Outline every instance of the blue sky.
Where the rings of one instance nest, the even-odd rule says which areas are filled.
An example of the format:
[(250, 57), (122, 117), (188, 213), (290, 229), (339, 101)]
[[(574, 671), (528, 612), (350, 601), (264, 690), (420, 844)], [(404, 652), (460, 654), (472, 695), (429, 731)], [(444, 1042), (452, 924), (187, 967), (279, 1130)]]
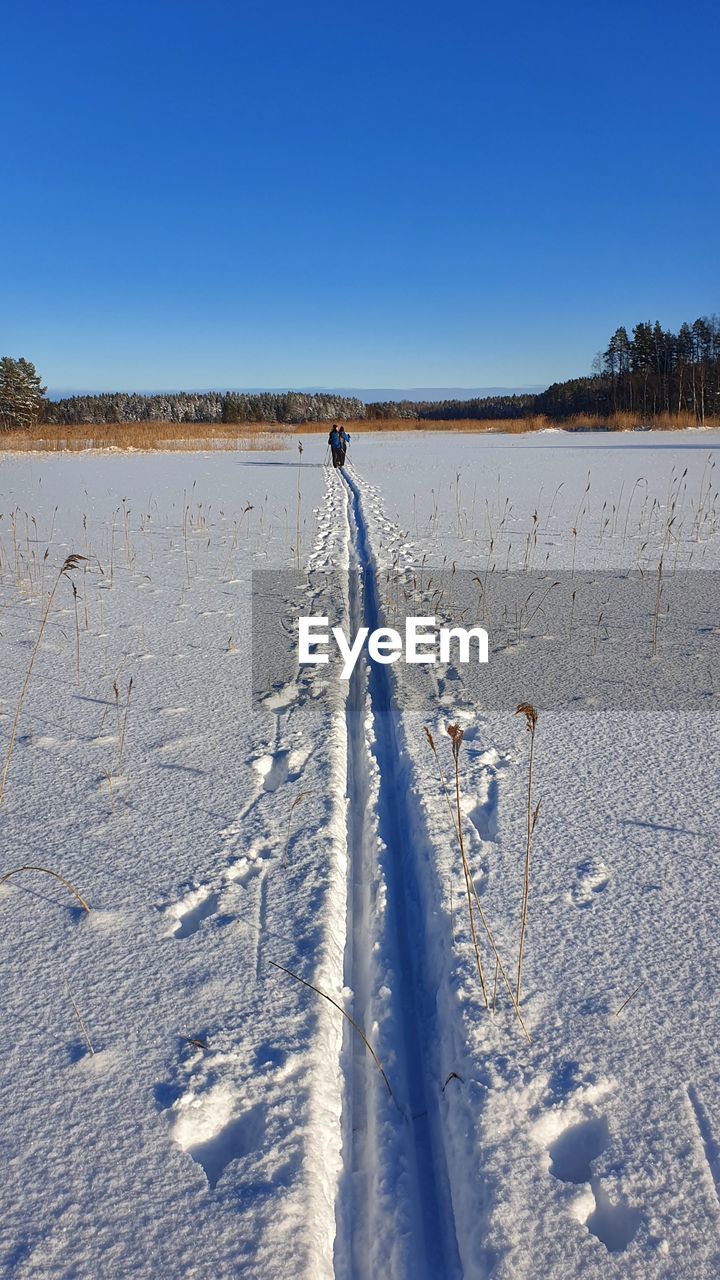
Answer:
[(0, 105), (4, 119), (0, 216), (0, 353), (30, 357), (52, 387), (113, 389), (268, 386), (466, 386), (539, 384), (585, 372), (615, 326), (658, 317), (668, 327), (720, 309), (720, 173), (717, 124), (718, 7), (707, 0), (653, 0), (488, 4), (486, 0), (384, 1), (130, 0), (111, 5), (88, 0), (25, 0), (4, 9)]

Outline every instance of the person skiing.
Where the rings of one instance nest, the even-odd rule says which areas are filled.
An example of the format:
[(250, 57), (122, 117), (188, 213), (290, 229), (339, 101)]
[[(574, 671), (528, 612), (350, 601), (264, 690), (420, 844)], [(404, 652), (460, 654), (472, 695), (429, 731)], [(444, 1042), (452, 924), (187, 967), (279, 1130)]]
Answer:
[(328, 440), (332, 453), (333, 466), (336, 468), (342, 468), (345, 462), (347, 445), (350, 441), (350, 437), (345, 431), (344, 427), (340, 427), (334, 423), (329, 435)]

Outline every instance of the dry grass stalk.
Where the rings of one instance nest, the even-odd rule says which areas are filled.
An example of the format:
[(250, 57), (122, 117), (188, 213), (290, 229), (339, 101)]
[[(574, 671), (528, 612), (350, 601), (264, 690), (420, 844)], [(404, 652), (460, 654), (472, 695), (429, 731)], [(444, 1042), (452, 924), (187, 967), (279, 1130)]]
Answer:
[(116, 680), (114, 680), (112, 688), (113, 690), (116, 718), (117, 738), (119, 743), (121, 731), (121, 724), (119, 704), (119, 688)]
[(120, 730), (119, 743), (117, 773), (121, 772), (125, 743), (128, 715), (131, 695), (133, 684), (133, 678), (130, 676), (128, 687), (124, 713)]
[[(493, 934), (486, 916), (480, 904), (474, 881), (471, 881), (476, 905), (476, 909), (484, 929), (496, 962), (496, 981), (498, 973), (501, 976), (515, 1013), (524, 1034), (530, 1044), (531, 1038), (521, 1014), (520, 1009), (496, 945)], [(495, 1002), (497, 991), (494, 991), (492, 1008), (495, 1012)]]
[(295, 554), (296, 568), (300, 571), (301, 559), (301, 473), (303, 446), (301, 441), (298, 441), (298, 465), (297, 480), (296, 503), (296, 522), (295, 545)]
[[(0, 432), (0, 451), (77, 451), (95, 448), (172, 451), (223, 450), (284, 450), (290, 447), (290, 433), (298, 428), (290, 424), (270, 423), (213, 424), (149, 421), (143, 422), (88, 424), (40, 424), (28, 430)], [(525, 434), (548, 429), (629, 431), (639, 426), (651, 426), (656, 430), (694, 429), (698, 424), (694, 413), (681, 411), (673, 414), (663, 413), (645, 422), (640, 413), (615, 413), (604, 418), (578, 413), (560, 422), (538, 414), (518, 419), (466, 419), (460, 420), (398, 419), (347, 421), (344, 425), (352, 432), (440, 432)], [(301, 423), (303, 434), (327, 434), (327, 421)], [(720, 428), (720, 416), (705, 417), (705, 427)]]
[(16, 874), (27, 871), (34, 871), (49, 875), (62, 883), (77, 900), (86, 912), (90, 913), (90, 907), (73, 885), (60, 874), (50, 869), (41, 866), (27, 864), (11, 870), (0, 877), (0, 885)]
[(0, 777), (0, 804), (4, 797), (6, 782), (11, 760), (22, 707), (29, 683), (31, 674), (40, 645), (50, 614), (57, 589), (62, 578), (67, 576), (85, 560), (83, 556), (71, 554), (65, 560), (58, 573), (43, 613), (38, 634), (19, 695), (9, 741), (4, 758), (2, 773)]
[(112, 777), (110, 771), (106, 770), (104, 775), (108, 784), (108, 789), (111, 808), (111, 813), (114, 817), (115, 810), (114, 797), (112, 785)]
[[(459, 823), (460, 809), (458, 802), (457, 810), (453, 809), (448, 788), (432, 734), (427, 726), (423, 726), (424, 732), (435, 759), (442, 788), (448, 808), (454, 833), (460, 851), (468, 899), (469, 918), (480, 980), (486, 1007), (488, 1003), (483, 971), (477, 945), (472, 904), (470, 897), (470, 884), (472, 880), (467, 863), (461, 826)], [(459, 755), (459, 743), (464, 733), (456, 726), (449, 726), (447, 731), (453, 742), (453, 755), (455, 763), (456, 789), (456, 796), (459, 796), (458, 763), (456, 752), (456, 740)], [(454, 919), (452, 899), (452, 878), (450, 882), (451, 898), (451, 935), (454, 943)], [(455, 737), (459, 733), (459, 740)]]
[(370, 1053), (377, 1068), (385, 1084), (391, 1099), (393, 1095), (388, 1078), (377, 1055), (362, 1029), (359, 1025), (335, 999), (288, 968), (268, 958), (268, 963), (291, 977), (298, 982), (312, 990), (333, 1005), (353, 1027), (357, 1032)]
[(652, 627), (652, 656), (655, 657), (657, 652), (657, 647), (658, 625), (663, 589), (663, 567), (664, 555), (661, 555), (658, 565), (655, 599)]
[(291, 833), (291, 828), (292, 816), (295, 809), (311, 792), (303, 791), (298, 794), (294, 799), (289, 809), (284, 850), (282, 860), (283, 865), (286, 865)]
[(446, 801), (455, 836), (459, 839), (456, 822), (455, 811), (453, 810), (447, 785), (441, 763), (436, 748), (432, 734), (427, 726), (423, 726), (424, 733), (434, 755), (442, 788)]
[(208, 1047), (207, 1042), (199, 1038), (187, 1036), (181, 1033), (178, 1038), (183, 1042), (201, 1050), (206, 1051)]
[[(441, 765), (432, 735), (428, 727), (424, 726), (425, 735), (435, 758), (442, 786), (450, 812), (453, 828), (461, 853), (465, 875), (466, 888), (473, 898), (469, 900), (469, 911), (473, 940), (476, 944), (476, 954), (478, 958), (479, 972), (483, 973), (477, 947), (474, 923), (474, 913), (478, 916), (495, 960), (495, 987), (492, 1006), (494, 1012), (497, 990), (497, 977), (501, 977), (524, 1035), (530, 1043), (531, 1038), (523, 1019), (513, 990), (501, 958), (489, 923), (480, 903), (478, 893), (465, 856), (462, 823), (461, 806), (457, 804), (457, 818), (452, 808)], [(455, 758), (456, 745), (459, 756), (459, 744), (464, 733), (456, 726), (448, 726), (448, 733), (453, 743), (453, 754)], [(490, 1007), (483, 977), (481, 979), (486, 1008)], [(459, 784), (458, 771), (456, 767), (456, 799), (459, 795)], [(475, 905), (473, 910), (472, 899)]]
[(485, 1007), (489, 1007), (487, 991), (477, 938), (471, 892), (472, 878), (466, 856), (462, 830), (460, 796), (459, 779), (459, 756), (461, 743), (464, 735), (463, 731), (458, 725), (449, 725), (446, 731), (451, 738), (454, 764), (456, 809), (457, 821), (456, 829), (465, 880), (471, 934), (476, 961)]
[(190, 575), (187, 538), (188, 525), (189, 507), (185, 505), (183, 516), (183, 522), (182, 526), (184, 550), (184, 557), (188, 587), (190, 584)]
[(239, 450), (245, 451), (266, 450), (277, 451), (289, 448), (290, 425), (257, 423), (237, 424), (178, 423), (149, 421), (143, 422), (85, 424), (40, 424), (25, 431), (0, 432), (0, 451), (41, 452), (81, 451), (89, 449), (116, 448), (149, 451), (216, 451)]
[(615, 1012), (616, 1017), (620, 1015), (634, 997), (641, 989), (645, 984), (644, 978), (633, 990)]
[(73, 581), (72, 586), (75, 613), (76, 631), (76, 682), (79, 688), (80, 682), (80, 636), (78, 606), (78, 591), (75, 583)]
[(516, 990), (516, 998), (518, 1009), (521, 1003), (521, 986), (525, 936), (527, 924), (529, 895), (532, 836), (538, 819), (540, 806), (539, 802), (533, 811), (532, 800), (532, 788), (535, 736), (538, 715), (536, 711), (528, 702), (517, 705), (516, 714), (525, 715), (527, 729), (531, 737), (528, 773), (527, 798), (527, 826), (520, 936)]
[(94, 1049), (87, 1028), (83, 1019), (76, 1001), (70, 989), (66, 977), (64, 983), (67, 995), (72, 1005), (91, 1057), (94, 1056)]

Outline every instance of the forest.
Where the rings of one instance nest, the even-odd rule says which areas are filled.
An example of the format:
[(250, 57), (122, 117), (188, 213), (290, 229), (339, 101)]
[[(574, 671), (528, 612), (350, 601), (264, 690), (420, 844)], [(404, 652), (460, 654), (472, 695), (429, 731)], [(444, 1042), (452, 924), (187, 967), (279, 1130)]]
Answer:
[(95, 395), (78, 395), (52, 402), (48, 401), (45, 406), (45, 421), (58, 424), (111, 423), (161, 421), (178, 423), (231, 424), (253, 423), (268, 424), (299, 424), (310, 422), (356, 419), (364, 417), (364, 405), (360, 400), (328, 394), (284, 393), (176, 392), (167, 394), (111, 393)]
[(656, 322), (639, 322), (629, 335), (625, 326), (614, 330), (606, 349), (597, 354), (590, 375), (554, 383), (538, 395), (509, 395), (475, 399), (418, 402), (409, 400), (364, 404), (360, 399), (325, 393), (174, 392), (163, 394), (127, 393), (82, 394), (50, 401), (31, 362), (6, 356), (0, 359), (0, 430), (21, 429), (40, 423), (67, 425), (159, 422), (218, 424), (293, 424), (335, 421), (493, 421), (557, 421), (572, 425), (651, 425), (658, 422), (702, 425), (720, 420), (720, 317), (713, 316), (682, 324), (675, 333)]
[(720, 318), (713, 316), (682, 324), (677, 333), (663, 329), (659, 322), (637, 323), (629, 337), (626, 327), (619, 327), (610, 338), (607, 348), (596, 355), (591, 375), (556, 383), (537, 395), (519, 395), (466, 400), (372, 404), (365, 406), (365, 418), (415, 418), (427, 420), (515, 420), (540, 416), (559, 421), (582, 415), (606, 421), (625, 413), (648, 425), (662, 416), (692, 417), (699, 425), (720, 417)]

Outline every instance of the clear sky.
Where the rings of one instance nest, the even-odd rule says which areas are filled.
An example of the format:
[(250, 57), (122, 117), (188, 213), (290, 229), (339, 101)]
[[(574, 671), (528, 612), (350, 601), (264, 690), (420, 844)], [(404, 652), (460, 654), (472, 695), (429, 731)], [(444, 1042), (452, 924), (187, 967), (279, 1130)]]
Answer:
[(467, 386), (539, 384), (585, 372), (616, 326), (656, 318), (669, 328), (720, 309), (720, 181), (718, 111), (720, 12), (715, 0), (515, 0), (263, 0), (26, 0), (4, 6), (1, 33), (0, 353), (31, 358), (49, 386), (95, 389), (277, 386)]

